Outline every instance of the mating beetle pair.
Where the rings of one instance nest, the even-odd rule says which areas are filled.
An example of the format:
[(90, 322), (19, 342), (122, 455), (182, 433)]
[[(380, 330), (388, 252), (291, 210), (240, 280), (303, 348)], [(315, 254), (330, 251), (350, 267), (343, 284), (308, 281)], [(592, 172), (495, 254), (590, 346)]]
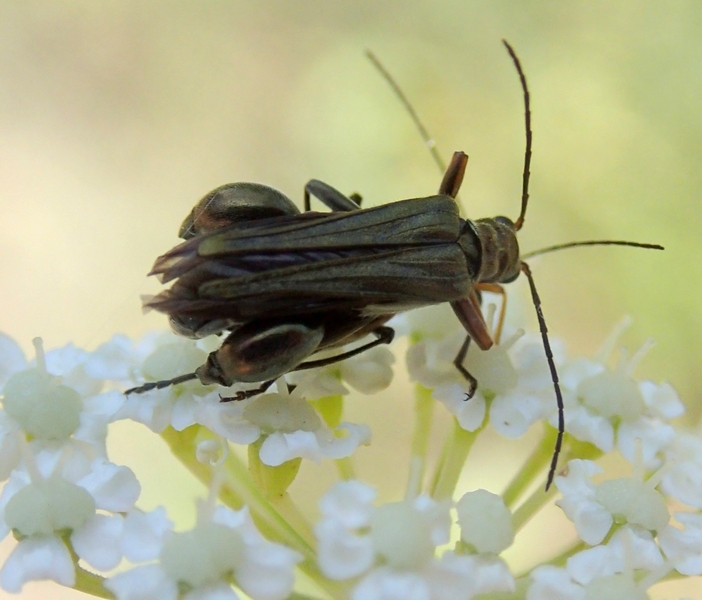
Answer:
[[(166, 381), (147, 383), (126, 393), (137, 393), (193, 379), (228, 386), (236, 382), (261, 383), (259, 387), (222, 400), (238, 400), (264, 392), (275, 379), (291, 371), (322, 366), (348, 358), (378, 345), (392, 342), (393, 330), (384, 324), (397, 312), (448, 301), (468, 335), (453, 363), (469, 382), (468, 399), (474, 394), (477, 382), (463, 365), (471, 339), (484, 351), (494, 344), (480, 310), (480, 291), (505, 294), (501, 285), (515, 280), (522, 271), (528, 279), (558, 404), (559, 433), (546, 487), (552, 482), (564, 431), (563, 403), (539, 299), (529, 268), (520, 256), (516, 233), (523, 225), (528, 199), (531, 151), (529, 94), (523, 70), (512, 48), (504, 42), (519, 74), (525, 101), (526, 140), (521, 209), (517, 221), (502, 217), (473, 221), (461, 219), (455, 199), (461, 185), (468, 158), (463, 152), (456, 152), (444, 175), (438, 194), (361, 210), (359, 197), (347, 197), (321, 181), (311, 180), (305, 188), (305, 213), (278, 191), (260, 184), (238, 183), (219, 187), (200, 200), (181, 226), (180, 235), (185, 241), (157, 259), (150, 274), (158, 275), (163, 283), (175, 281), (171, 288), (148, 300), (147, 306), (168, 314), (175, 332), (193, 338), (229, 332), (223, 343), (195, 372)], [(327, 358), (306, 360), (318, 352), (361, 340), (371, 333), (376, 339), (351, 350)], [(561, 247), (603, 243), (661, 248), (653, 245), (606, 241), (565, 244)], [(312, 195), (332, 210), (324, 213), (309, 210)]]

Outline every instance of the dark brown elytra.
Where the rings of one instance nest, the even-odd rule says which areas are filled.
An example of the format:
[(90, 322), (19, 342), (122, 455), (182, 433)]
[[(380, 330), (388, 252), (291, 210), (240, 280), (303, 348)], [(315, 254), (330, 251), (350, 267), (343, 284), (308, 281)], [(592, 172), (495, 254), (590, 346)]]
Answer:
[[(523, 225), (528, 199), (532, 139), (529, 94), (521, 64), (508, 42), (504, 42), (520, 77), (525, 103), (526, 145), (522, 185), (521, 213), (515, 222), (503, 216), (472, 221), (460, 218), (455, 200), (462, 182), (468, 156), (456, 151), (443, 176), (438, 195), (395, 202), (362, 210), (359, 197), (347, 197), (322, 181), (312, 180), (305, 186), (304, 214), (282, 193), (257, 183), (232, 183), (213, 190), (196, 205), (181, 227), (180, 235), (185, 241), (157, 259), (150, 274), (158, 275), (163, 283), (174, 281), (173, 286), (147, 302), (147, 306), (168, 314), (175, 332), (193, 338), (226, 333), (225, 341), (195, 372), (164, 381), (146, 383), (125, 393), (139, 393), (191, 380), (228, 386), (238, 382), (262, 384), (222, 401), (239, 400), (263, 393), (277, 378), (289, 372), (329, 365), (391, 341), (395, 332), (385, 324), (396, 312), (448, 301), (468, 334), (453, 363), (470, 384), (466, 399), (474, 395), (478, 383), (463, 364), (472, 339), (484, 351), (494, 345), (480, 308), (480, 291), (499, 293), (503, 300), (498, 332), (504, 316), (504, 285), (524, 273), (529, 284), (558, 405), (558, 434), (547, 482), (547, 490), (553, 480), (564, 433), (563, 402), (540, 301), (529, 267), (520, 257), (516, 233)], [(377, 339), (328, 358), (305, 360), (316, 353), (361, 340), (370, 333)], [(372, 57), (418, 124), (426, 142), (429, 138), (414, 111), (385, 69)], [(606, 240), (570, 243), (556, 248), (608, 243), (661, 249), (655, 245)], [(332, 212), (311, 212), (310, 197), (320, 199)]]

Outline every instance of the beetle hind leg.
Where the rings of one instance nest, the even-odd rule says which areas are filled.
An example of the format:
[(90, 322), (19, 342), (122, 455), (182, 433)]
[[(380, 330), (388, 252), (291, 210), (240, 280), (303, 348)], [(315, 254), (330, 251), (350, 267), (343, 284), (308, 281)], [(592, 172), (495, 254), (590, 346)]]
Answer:
[(324, 327), (320, 325), (315, 326), (299, 323), (251, 322), (233, 331), (225, 340), (220, 348), (209, 355), (205, 364), (196, 370), (197, 378), (205, 385), (215, 383), (225, 386), (230, 386), (237, 382), (252, 383), (273, 380), (294, 369), (307, 357), (316, 352), (324, 336)]
[[(298, 371), (321, 367), (336, 363), (360, 354), (378, 345), (391, 343), (394, 337), (394, 331), (391, 327), (381, 326), (372, 331), (377, 339), (359, 347), (332, 357), (304, 362), (291, 369), (291, 371)], [(253, 397), (266, 392), (270, 386), (274, 383), (275, 379), (271, 379), (266, 381), (256, 388), (237, 392), (235, 396), (231, 397), (221, 397), (221, 402), (238, 401)]]
[(348, 212), (360, 209), (361, 200), (361, 196), (357, 194), (353, 194), (349, 198), (328, 184), (318, 180), (313, 179), (306, 184), (304, 192), (304, 208), (306, 212), (311, 210), (311, 197), (313, 196), (319, 200), (334, 212)]

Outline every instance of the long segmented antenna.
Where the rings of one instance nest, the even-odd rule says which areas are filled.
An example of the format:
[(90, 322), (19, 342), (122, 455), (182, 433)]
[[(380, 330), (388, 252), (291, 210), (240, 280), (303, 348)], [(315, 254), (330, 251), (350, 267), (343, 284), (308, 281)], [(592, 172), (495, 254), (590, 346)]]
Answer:
[[(558, 432), (546, 483), (546, 492), (553, 482), (562, 446), (565, 431), (564, 404), (557, 371), (547, 332), (547, 327), (543, 314), (540, 300), (530, 268), (525, 262), (521, 261), (520, 269), (527, 276), (533, 302), (536, 312), (543, 345), (553, 384), (556, 397), (558, 416)], [(502, 41), (508, 52), (518, 73), (523, 93), (524, 103), (526, 143), (522, 183), (521, 212), (514, 224), (515, 231), (520, 230), (524, 223), (529, 196), (528, 190), (530, 175), (530, 167), (532, 151), (532, 142), (530, 97), (526, 79), (520, 61), (511, 45), (504, 38)]]
[(546, 488), (546, 492), (550, 487), (554, 478), (562, 446), (565, 428), (564, 413), (564, 406), (562, 394), (559, 383), (558, 375), (548, 337), (546, 323), (542, 313), (541, 302), (530, 270), (526, 262), (521, 262), (521, 269), (527, 278), (536, 312), (543, 344), (554, 387), (557, 402), (558, 420), (558, 430), (557, 437), (547, 479)]
[(524, 96), (525, 116), (526, 144), (523, 173), (522, 186), (521, 212), (518, 218), (514, 223), (517, 231), (521, 229), (523, 225), (529, 196), (528, 190), (530, 175), (530, 167), (532, 151), (532, 137), (531, 122), (530, 97), (525, 76), (520, 62), (515, 52), (509, 43), (503, 39), (502, 41), (511, 57), (519, 76)]
[(155, 389), (161, 389), (184, 382), (196, 379), (197, 377), (196, 372), (186, 374), (167, 380), (163, 380), (155, 382), (149, 382), (137, 387), (131, 388), (125, 391), (124, 394), (127, 395), (134, 393), (140, 394)]
[(559, 250), (576, 247), (604, 245), (610, 245), (625, 246), (648, 249), (664, 250), (664, 247), (658, 244), (642, 243), (618, 240), (590, 240), (588, 241), (573, 242), (554, 245), (523, 254), (521, 258), (525, 259)]
[(372, 51), (366, 49), (366, 55), (383, 78), (390, 86), (397, 97), (406, 109), (427, 147), (435, 163), (442, 174), (446, 171), (446, 165), (436, 148), (435, 142), (423, 124), (416, 111), (400, 87), (389, 72)]

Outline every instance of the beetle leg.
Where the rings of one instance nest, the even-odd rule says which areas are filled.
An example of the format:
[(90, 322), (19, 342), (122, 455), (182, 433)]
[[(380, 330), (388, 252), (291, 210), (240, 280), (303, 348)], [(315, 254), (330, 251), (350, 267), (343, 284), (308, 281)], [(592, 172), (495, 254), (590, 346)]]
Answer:
[(488, 350), (494, 343), (491, 337), (481, 311), (479, 293), (481, 289), (473, 289), (468, 297), (451, 303), (453, 309), (468, 334), (457, 355), (454, 360), (454, 365), (469, 383), (469, 389), (466, 395), (466, 400), (470, 399), (474, 394), (477, 387), (477, 380), (463, 365), (471, 340), (474, 340), (481, 350)]
[(361, 207), (363, 198), (362, 197), (359, 193), (353, 192), (355, 193), (353, 193), (349, 195), (349, 199), (353, 200), (358, 206), (359, 208)]
[(329, 365), (360, 354), (372, 348), (382, 344), (389, 344), (393, 341), (395, 332), (391, 327), (381, 326), (371, 332), (378, 338), (373, 341), (356, 348), (332, 357), (304, 362), (291, 370), (295, 371), (310, 369)]
[(442, 180), (438, 193), (455, 198), (462, 183), (466, 167), (468, 160), (468, 156), (464, 153), (459, 151), (455, 152)]
[(224, 397), (220, 395), (220, 402), (224, 402), (239, 401), (243, 400), (265, 393), (268, 389), (275, 381), (275, 379), (271, 379), (262, 383), (259, 387), (248, 390), (240, 391), (236, 392), (236, 395), (231, 397)]
[[(336, 363), (360, 354), (378, 345), (391, 343), (394, 337), (394, 331), (391, 327), (381, 326), (372, 332), (378, 339), (351, 350), (332, 357), (304, 362), (289, 371), (298, 371), (321, 367)], [(263, 393), (275, 382), (274, 378), (263, 383), (257, 388), (237, 392), (235, 396), (231, 397), (220, 397), (222, 402), (237, 401), (243, 400)]]
[[(304, 192), (304, 208), (306, 212), (311, 210), (310, 201), (311, 195), (318, 199), (326, 206), (335, 212), (347, 212), (360, 209), (360, 197), (356, 193), (350, 198), (346, 196), (331, 186), (321, 181), (313, 179), (306, 184)], [(356, 198), (359, 200), (357, 203)]]
[(480, 306), (480, 300), (476, 290), (472, 290), (468, 297), (451, 303), (454, 312), (470, 337), (476, 342), (481, 350), (488, 350), (494, 343), (491, 337), (481, 311)]
[(499, 345), (506, 312), (507, 296), (504, 288), (502, 285), (489, 283), (476, 284), (476, 291), (486, 291), (492, 293), (497, 294), (502, 296), (500, 311), (498, 320), (494, 335), (494, 341)]
[(467, 335), (453, 362), (454, 365), (469, 383), (469, 388), (465, 400), (472, 398), (475, 393), (478, 383), (475, 377), (467, 370), (463, 364), (467, 354), (472, 339), (470, 335)]
[(179, 234), (182, 239), (190, 239), (196, 236), (238, 223), (277, 216), (299, 214), (299, 210), (293, 202), (279, 191), (261, 184), (241, 182), (223, 185), (213, 190), (206, 195), (195, 205), (190, 214), (182, 223)]

